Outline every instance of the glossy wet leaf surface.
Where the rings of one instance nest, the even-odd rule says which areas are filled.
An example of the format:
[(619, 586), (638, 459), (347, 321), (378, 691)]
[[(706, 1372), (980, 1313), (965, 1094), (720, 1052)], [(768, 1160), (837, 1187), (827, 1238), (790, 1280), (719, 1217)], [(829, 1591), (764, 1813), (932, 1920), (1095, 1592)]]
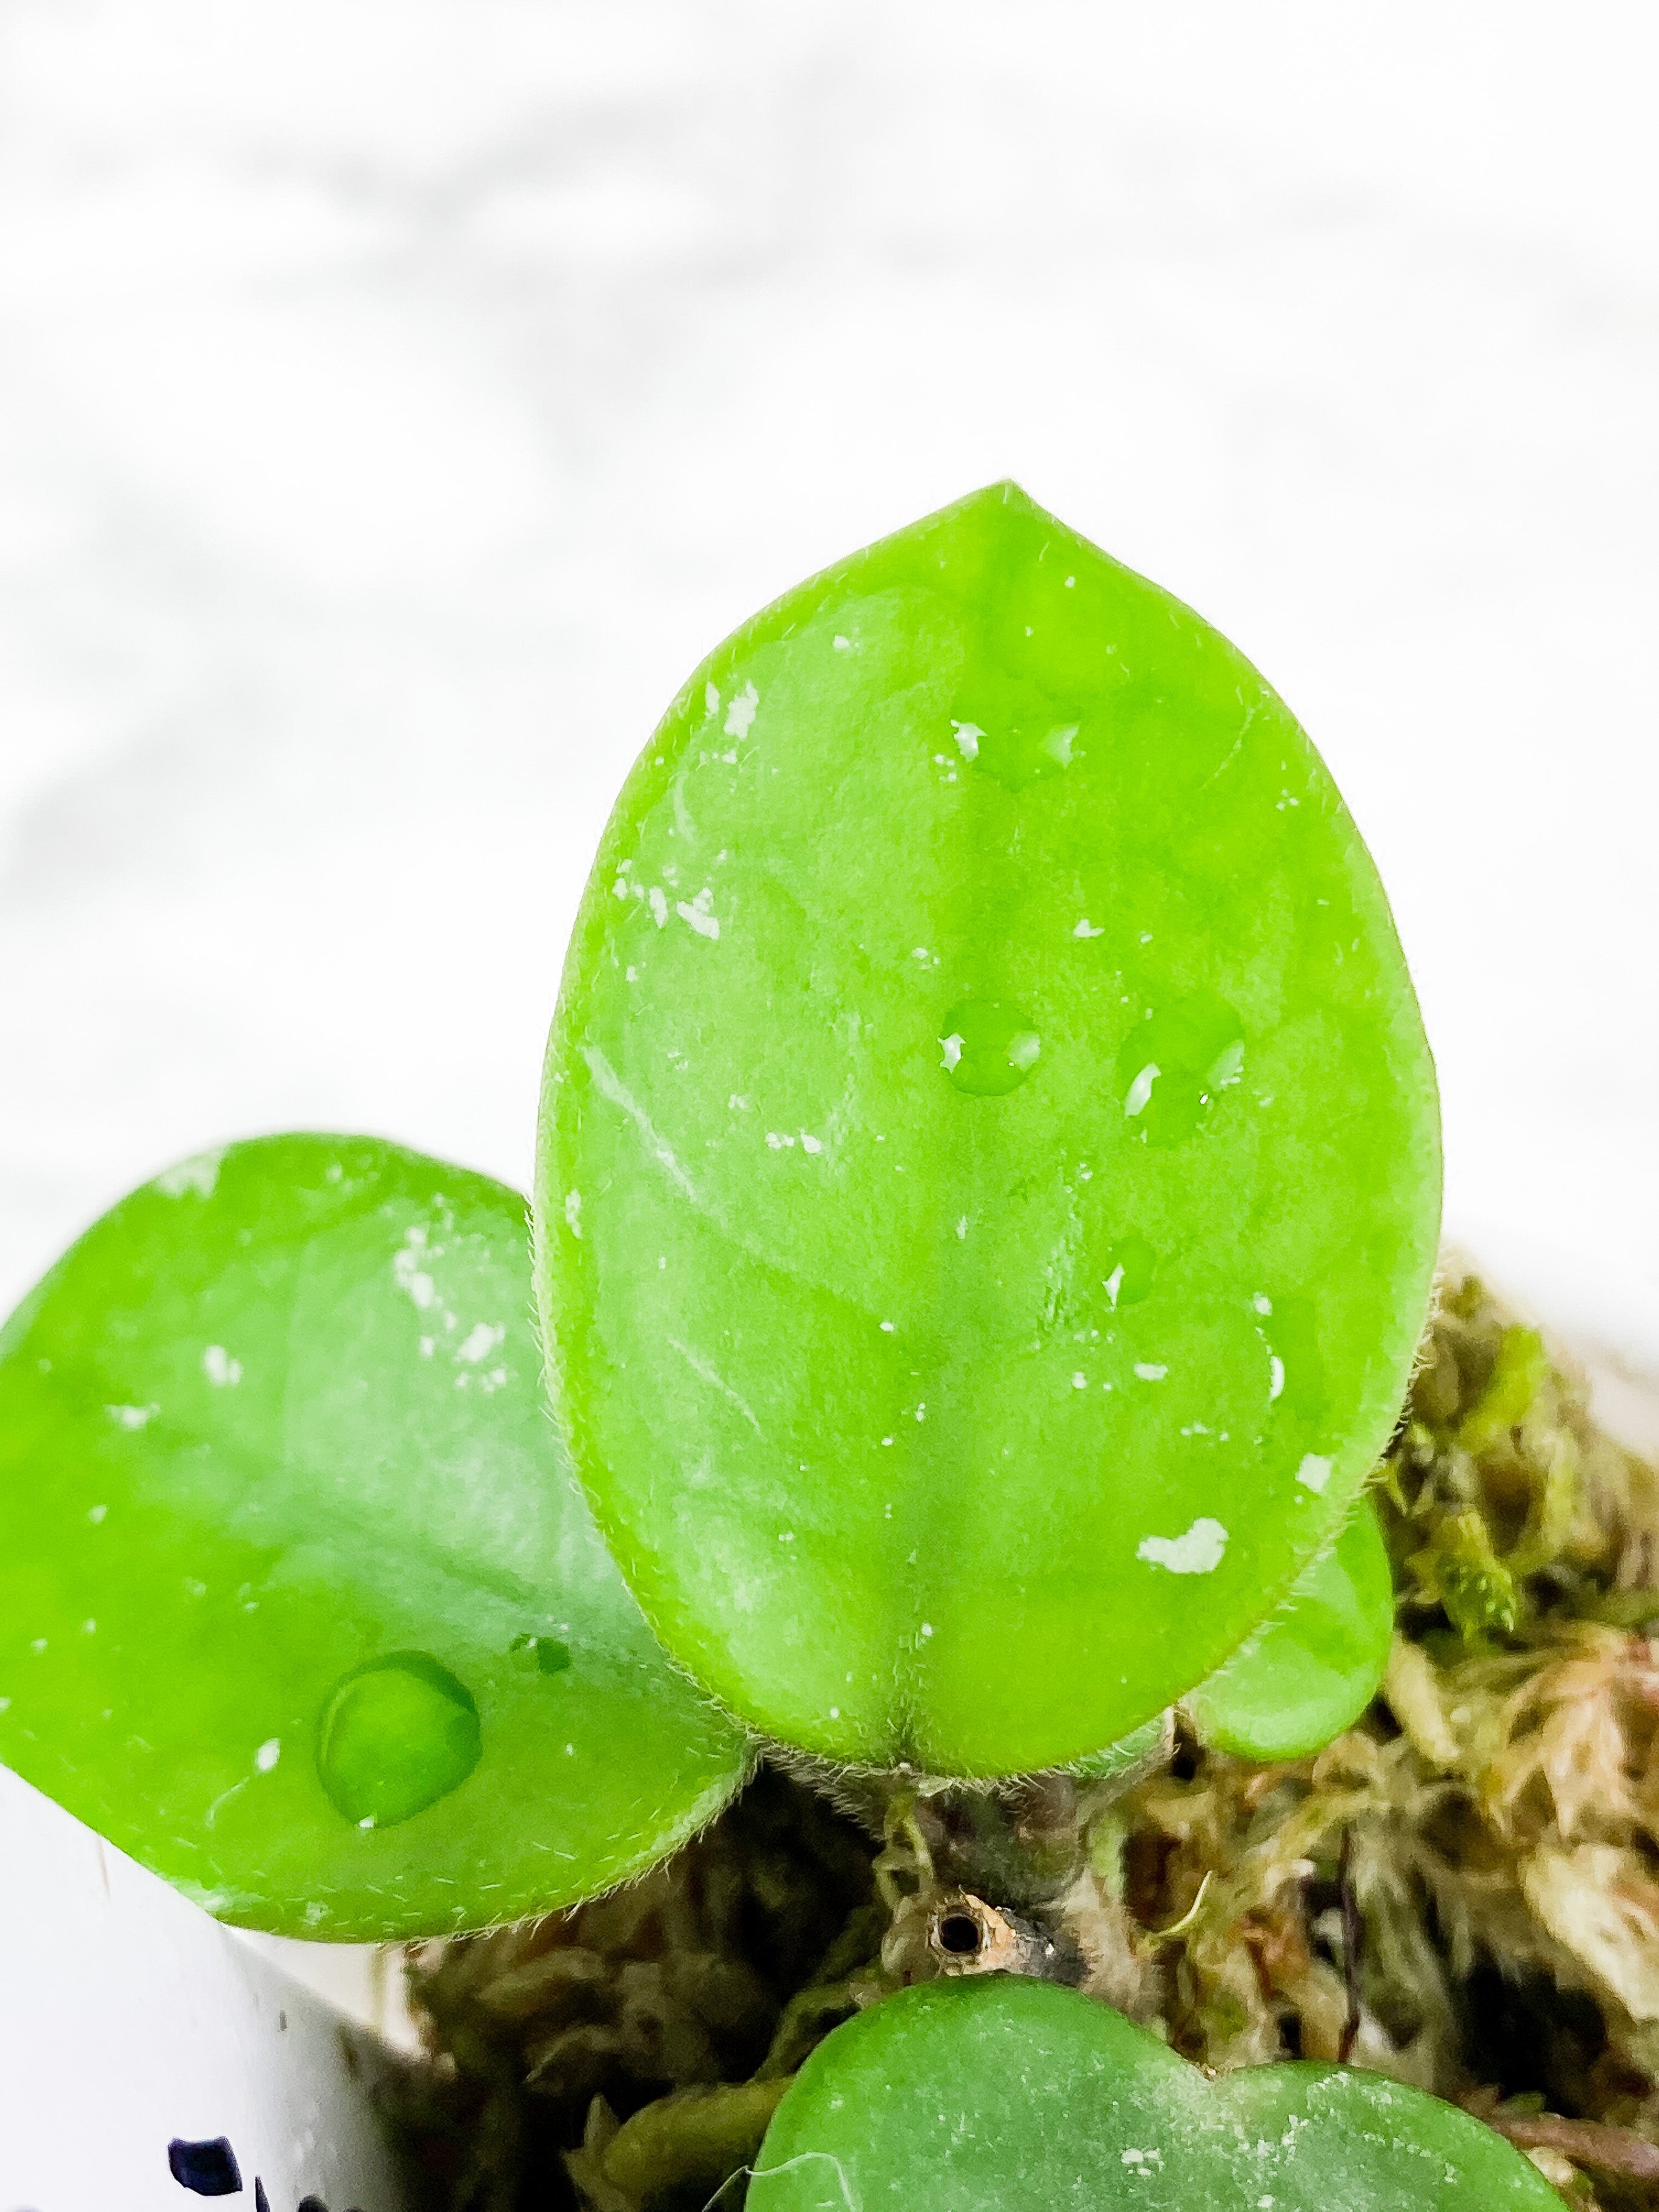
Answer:
[(1337, 1528), (1395, 1417), (1425, 1306), (1437, 1227), (1438, 1150), (1432, 1072), (1385, 902), (1351, 819), (1290, 714), (1239, 654), (1189, 611), (1007, 488), (999, 486), (873, 547), (789, 594), (721, 646), (674, 702), (614, 813), (579, 921), (550, 1049), (539, 1176), (540, 1295), (580, 1471), (625, 1571), (670, 1649), (757, 1727), (828, 1756), (988, 1774), (1084, 1757), (1145, 1722), (1224, 1661)]
[(1154, 2038), (1097, 2002), (1044, 1982), (994, 1977), (908, 1990), (835, 2030), (808, 2061), (771, 2122), (748, 2194), (753, 2212), (877, 2212), (877, 2208), (926, 2204), (934, 2212), (1050, 2212), (1133, 2206), (1163, 2212), (1559, 2212), (1559, 2197), (1511, 2145), (1455, 2107), (1373, 2074), (1301, 2063), (1244, 2069), (1212, 2081)]
[(488, 1179), (369, 1139), (294, 1136), (247, 1142), (179, 1167), (128, 1198), (75, 1246), (0, 1337), (0, 1758), (125, 1849), (228, 1918), (294, 1934), (380, 1938), (518, 1917), (586, 1894), (657, 1858), (723, 1801), (744, 1770), (744, 1742), (666, 1663), (597, 1535), (547, 1412), (532, 1326), (524, 1200)]
[(1364, 1499), (1331, 1549), (1304, 1571), (1288, 1597), (1242, 1654), (1187, 1697), (1185, 1706), (1204, 1743), (1237, 1755), (1260, 1760), (1297, 1759), (1317, 1752), (1357, 1720), (1375, 1695), (1387, 1665), (1395, 1620), (1391, 1569), (1374, 1507)]

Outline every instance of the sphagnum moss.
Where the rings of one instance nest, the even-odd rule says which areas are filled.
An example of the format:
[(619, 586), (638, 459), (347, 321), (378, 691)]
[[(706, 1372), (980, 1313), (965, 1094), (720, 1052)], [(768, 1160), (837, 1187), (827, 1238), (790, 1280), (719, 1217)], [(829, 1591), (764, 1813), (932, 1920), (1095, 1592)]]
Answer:
[(860, 1821), (774, 1765), (693, 1846), (629, 1888), (568, 1913), (411, 1954), (411, 1986), (436, 2062), (427, 2105), (411, 2121), (450, 2212), (513, 2212), (568, 2204), (599, 2212), (672, 2212), (735, 2200), (782, 2082), (835, 2023), (908, 1981), (992, 1969), (1042, 1974), (1102, 1996), (1216, 2071), (1289, 2057), (1348, 2060), (1462, 2103), (1521, 2143), (1573, 2203), (1612, 2211), (1659, 2205), (1659, 1654), (1643, 1630), (1659, 1622), (1659, 1474), (1595, 1426), (1581, 1377), (1463, 1269), (1450, 1272), (1377, 1487), (1395, 1568), (1399, 1628), (1383, 1691), (1363, 1721), (1312, 1759), (1268, 1766), (1206, 1751), (1177, 1716), (1140, 1778), (1095, 1784), (1051, 1775), (994, 1790), (902, 1790)]

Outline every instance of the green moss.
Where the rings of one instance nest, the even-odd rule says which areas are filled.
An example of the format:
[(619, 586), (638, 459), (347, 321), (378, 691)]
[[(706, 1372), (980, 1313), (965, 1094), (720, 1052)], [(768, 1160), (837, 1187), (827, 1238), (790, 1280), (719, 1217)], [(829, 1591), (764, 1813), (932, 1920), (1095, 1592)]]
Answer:
[(1470, 1646), (1484, 1645), (1494, 1633), (1512, 1633), (1520, 1620), (1520, 1601), (1514, 1577), (1497, 1556), (1487, 1522), (1479, 1510), (1472, 1508), (1444, 1516), (1436, 1525), (1431, 1541), (1410, 1560), (1424, 1594), (1437, 1597), (1460, 1637)]

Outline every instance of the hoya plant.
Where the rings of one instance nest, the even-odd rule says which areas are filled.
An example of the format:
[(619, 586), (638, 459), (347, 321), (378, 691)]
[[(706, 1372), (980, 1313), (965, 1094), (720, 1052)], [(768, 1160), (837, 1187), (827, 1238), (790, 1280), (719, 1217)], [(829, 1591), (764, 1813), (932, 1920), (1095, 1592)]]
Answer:
[[(1369, 1704), (1390, 1643), (1390, 1573), (1364, 1487), (1401, 1409), (1435, 1268), (1440, 1172), (1433, 1070), (1387, 903), (1365, 849), (1315, 750), (1261, 678), (1200, 618), (1003, 483), (900, 532), (792, 591), (721, 644), (673, 702), (617, 802), (580, 912), (548, 1050), (533, 1206), (487, 1178), (366, 1136), (282, 1134), (197, 1154), (135, 1192), (88, 1232), (23, 1304), (0, 1339), (0, 1753), (18, 1771), (228, 1921), (294, 1935), (377, 1941), (482, 1928), (589, 1899), (672, 1854), (739, 1790), (763, 1754), (897, 1819), (921, 1796), (1043, 1773), (1133, 1774), (1176, 1709), (1203, 1742), (1264, 1759), (1316, 1749)], [(1297, 2063), (1209, 2079), (1098, 2000), (1032, 1966), (985, 1866), (933, 1946), (949, 1971), (860, 2012), (756, 2104), (772, 2116), (748, 2186), (763, 2212), (930, 2200), (971, 2212), (1042, 2206), (1542, 2208), (1558, 2200), (1531, 2164), (1463, 2112), (1371, 2074)]]

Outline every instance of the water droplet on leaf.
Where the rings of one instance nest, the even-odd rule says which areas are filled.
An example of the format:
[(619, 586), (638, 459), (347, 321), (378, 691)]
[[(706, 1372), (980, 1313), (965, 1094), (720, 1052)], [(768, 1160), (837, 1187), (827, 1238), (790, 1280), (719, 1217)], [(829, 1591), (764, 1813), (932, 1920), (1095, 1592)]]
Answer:
[(1131, 1135), (1152, 1146), (1172, 1145), (1193, 1134), (1226, 1091), (1241, 1079), (1244, 1054), (1243, 1027), (1234, 1010), (1214, 994), (1200, 993), (1155, 1012), (1133, 1028), (1119, 1054), (1115, 1069), (1118, 1091)]
[(1146, 1239), (1137, 1235), (1128, 1235), (1115, 1241), (1108, 1250), (1103, 1285), (1114, 1311), (1140, 1303), (1152, 1292), (1158, 1257)]
[(981, 668), (951, 711), (951, 731), (960, 755), (1011, 791), (1018, 792), (1035, 781), (1059, 775), (1072, 765), (1079, 747), (1082, 724), (1078, 712), (1029, 679)]
[(481, 1729), (476, 1702), (464, 1684), (432, 1656), (421, 1652), (400, 1652), (371, 1662), (348, 1677), (335, 1691), (323, 1717), (317, 1757), (319, 1776), (331, 1802), (344, 1818), (362, 1827), (386, 1827), (406, 1820), (447, 1796), (471, 1773), (482, 1753)]
[(538, 1670), (544, 1674), (556, 1674), (567, 1670), (572, 1663), (572, 1656), (568, 1646), (556, 1638), (526, 1632), (514, 1638), (511, 1648), (514, 1653), (533, 1656)]
[(957, 1089), (975, 1096), (1003, 1096), (1022, 1085), (1040, 1057), (1041, 1040), (1028, 1015), (1018, 1006), (999, 1000), (969, 1000), (954, 1006), (946, 1016), (939, 1040), (944, 1054), (940, 1065)]

